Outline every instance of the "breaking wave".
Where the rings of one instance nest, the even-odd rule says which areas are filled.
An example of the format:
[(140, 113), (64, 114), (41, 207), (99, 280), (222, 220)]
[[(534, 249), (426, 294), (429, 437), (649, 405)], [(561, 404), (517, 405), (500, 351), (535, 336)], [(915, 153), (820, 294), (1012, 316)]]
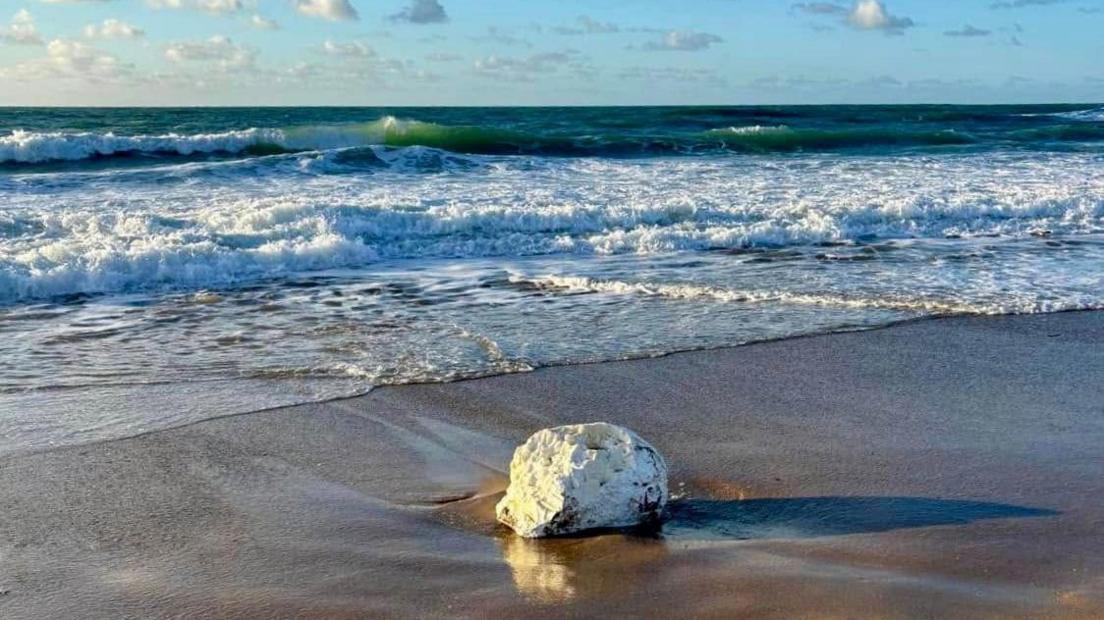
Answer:
[(1096, 108), (1059, 113), (1051, 115), (1058, 117), (1072, 120), (1088, 122), (1104, 122), (1104, 107), (1098, 107)]
[(169, 134), (153, 136), (119, 136), (112, 133), (99, 134), (88, 132), (71, 133), (61, 132), (33, 132), (18, 130), (0, 138), (0, 163), (39, 163), (55, 161), (74, 161), (124, 155), (184, 155), (251, 152), (256, 153), (282, 152), (284, 135), (278, 130), (247, 129), (240, 131), (189, 135)]
[[(209, 133), (169, 133), (157, 135), (118, 135), (114, 133), (15, 130), (0, 136), (0, 164), (17, 165), (81, 161), (120, 157), (255, 156), (369, 146), (426, 147), (464, 154), (487, 155), (606, 156), (674, 155), (725, 152), (758, 154), (771, 153), (862, 150), (884, 148), (947, 147), (977, 145), (993, 140), (1026, 144), (1094, 140), (1104, 140), (1104, 129), (1083, 123), (1013, 129), (999, 135), (981, 136), (953, 129), (892, 127), (801, 128), (784, 125), (747, 125), (687, 132), (663, 127), (621, 132), (572, 132), (554, 128), (539, 132), (500, 127), (441, 124), (386, 116), (372, 122), (275, 128), (255, 128)], [(1069, 120), (1100, 121), (1104, 108), (1056, 115)]]
[(6, 136), (0, 136), (0, 163), (38, 163), (82, 160), (122, 156), (260, 155), (366, 146), (385, 146), (402, 147), (423, 146), (463, 153), (507, 153), (524, 151), (533, 140), (520, 133), (480, 127), (451, 126), (385, 117), (376, 122), (358, 124), (283, 128), (254, 128), (216, 133), (121, 136), (113, 133), (68, 132), (35, 132), (16, 130)]
[(487, 204), (420, 207), (403, 204), (355, 204), (283, 197), (214, 205), (184, 216), (165, 213), (92, 212), (81, 210), (11, 214), (0, 222), (0, 303), (81, 293), (215, 287), (335, 268), (360, 268), (381, 260), (576, 255), (659, 254), (673, 251), (769, 248), (921, 237), (937, 239), (965, 234), (1022, 236), (1039, 230), (1076, 231), (1104, 230), (1104, 200), (1057, 201), (1047, 198), (1013, 207), (1007, 204), (979, 204), (935, 208), (920, 202), (910, 209), (857, 204), (833, 215), (803, 210), (691, 208), (675, 204), (634, 205), (530, 204), (513, 208), (496, 205), (495, 193), (487, 195)]

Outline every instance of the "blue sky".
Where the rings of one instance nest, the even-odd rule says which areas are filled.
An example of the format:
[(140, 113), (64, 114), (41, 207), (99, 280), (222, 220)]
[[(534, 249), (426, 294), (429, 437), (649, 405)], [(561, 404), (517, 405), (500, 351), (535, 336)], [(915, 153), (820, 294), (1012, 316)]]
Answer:
[(774, 0), (207, 0), (0, 0), (0, 105), (479, 105), (962, 102), (1104, 101), (1104, 0), (846, 0), (798, 3)]

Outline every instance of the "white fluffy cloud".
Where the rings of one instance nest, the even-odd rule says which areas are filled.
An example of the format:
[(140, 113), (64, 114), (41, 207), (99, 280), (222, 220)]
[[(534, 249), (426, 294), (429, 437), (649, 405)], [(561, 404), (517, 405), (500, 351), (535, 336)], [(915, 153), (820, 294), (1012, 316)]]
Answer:
[(42, 45), (43, 41), (37, 30), (34, 20), (30, 13), (25, 9), (21, 9), (12, 18), (10, 24), (6, 27), (0, 27), (0, 42), (24, 45)]
[(795, 4), (791, 7), (796, 11), (817, 16), (837, 16), (843, 19), (851, 27), (861, 30), (878, 30), (890, 34), (902, 34), (905, 29), (913, 27), (915, 24), (911, 18), (890, 14), (882, 0), (856, 0), (851, 7), (833, 2), (804, 2)]
[(349, 0), (295, 0), (295, 7), (301, 14), (333, 21), (349, 21), (358, 20), (359, 16), (355, 8), (350, 4)]
[(0, 77), (7, 79), (26, 80), (43, 80), (74, 79), (94, 83), (117, 80), (126, 77), (132, 73), (132, 67), (120, 61), (115, 57), (78, 41), (54, 39), (46, 46), (46, 57), (35, 58), (9, 67), (0, 67)]
[(87, 38), (117, 39), (136, 38), (144, 36), (144, 31), (141, 29), (132, 25), (114, 18), (104, 19), (101, 25), (93, 24), (87, 25), (84, 29), (84, 33)]
[(899, 33), (905, 29), (915, 25), (912, 19), (893, 15), (888, 12), (884, 4), (879, 0), (857, 0), (847, 18), (849, 23), (856, 28), (866, 30), (880, 30), (892, 33)]
[(652, 51), (695, 51), (707, 49), (713, 44), (724, 42), (721, 37), (709, 33), (688, 31), (679, 31), (673, 30), (666, 33), (657, 41), (652, 41), (645, 44), (644, 49)]
[(115, 77), (120, 71), (120, 65), (117, 59), (109, 54), (101, 52), (81, 42), (56, 39), (50, 42), (47, 47), (47, 56), (59, 70), (70, 74), (88, 77)]
[(170, 44), (165, 48), (165, 58), (175, 63), (200, 62), (211, 63), (224, 71), (248, 69), (253, 68), (256, 58), (256, 52), (252, 49), (236, 44), (228, 37), (217, 35), (206, 40), (200, 41), (179, 42)]
[(197, 7), (201, 10), (211, 13), (220, 14), (236, 13), (246, 9), (243, 0), (196, 0)]

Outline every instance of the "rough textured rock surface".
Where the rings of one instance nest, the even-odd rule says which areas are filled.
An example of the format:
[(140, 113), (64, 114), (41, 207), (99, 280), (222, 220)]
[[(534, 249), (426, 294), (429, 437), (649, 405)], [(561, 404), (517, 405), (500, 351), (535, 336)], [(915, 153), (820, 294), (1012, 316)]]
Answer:
[(532, 538), (570, 534), (592, 529), (626, 527), (659, 520), (668, 499), (667, 467), (663, 458), (653, 447), (630, 430), (607, 423), (595, 423), (551, 428), (537, 432), (515, 451), (510, 467), (510, 483), (505, 496), (496, 506), (497, 519), (523, 537)]

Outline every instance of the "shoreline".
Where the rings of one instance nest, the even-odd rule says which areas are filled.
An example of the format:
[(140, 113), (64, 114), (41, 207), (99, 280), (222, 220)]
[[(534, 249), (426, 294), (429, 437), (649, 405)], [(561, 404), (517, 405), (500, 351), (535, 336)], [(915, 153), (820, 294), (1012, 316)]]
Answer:
[(707, 353), (845, 334), (873, 332), (932, 321), (938, 322), (967, 319), (986, 320), (1054, 315), (1104, 313), (1104, 308), (1074, 308), (1036, 313), (930, 315), (908, 318), (872, 326), (845, 326), (830, 330), (756, 339), (740, 343), (676, 350), (651, 354), (646, 353), (630, 354), (626, 357), (585, 361), (563, 361), (534, 366), (527, 370), (466, 375), (450, 379), (419, 381), (371, 386), (361, 393), (318, 400), (312, 400), (220, 415), (113, 437), (101, 438), (41, 448), (17, 449), (0, 453), (0, 458), (28, 455), (137, 438), (189, 427), (213, 421), (310, 406), (340, 403), (364, 398), (380, 390), (418, 386), (451, 385), (515, 375), (537, 373), (552, 369), (656, 360), (687, 354)]
[[(1071, 311), (1036, 315), (919, 318), (876, 328), (792, 337), (636, 359), (566, 365), (451, 382), (377, 387), (364, 396), (231, 415), (128, 437), (0, 457), (0, 614), (16, 617), (218, 615), (224, 617), (476, 617), (488, 614), (571, 615), (681, 612), (700, 617), (911, 616), (1091, 618), (1104, 613), (1104, 512), (1100, 471), (1104, 446), (1103, 311)], [(516, 540), (487, 518), (514, 445), (542, 426), (600, 420), (625, 424), (657, 446), (672, 465), (671, 488), (680, 496), (658, 538), (622, 534), (533, 542)]]

